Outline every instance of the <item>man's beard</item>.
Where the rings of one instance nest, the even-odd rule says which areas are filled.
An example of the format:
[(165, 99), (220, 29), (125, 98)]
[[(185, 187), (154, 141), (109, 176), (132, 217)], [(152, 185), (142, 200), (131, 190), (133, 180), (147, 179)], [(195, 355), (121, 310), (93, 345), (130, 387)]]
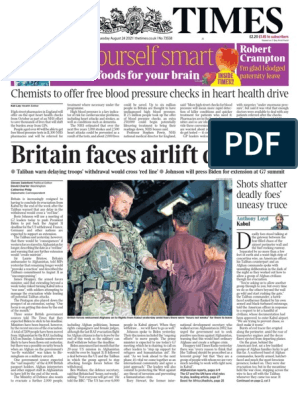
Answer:
[(115, 220), (122, 220), (126, 218), (128, 214), (124, 215), (121, 213), (112, 208), (112, 214)]
[(283, 228), (283, 223), (278, 223), (277, 226), (280, 230), (281, 229)]

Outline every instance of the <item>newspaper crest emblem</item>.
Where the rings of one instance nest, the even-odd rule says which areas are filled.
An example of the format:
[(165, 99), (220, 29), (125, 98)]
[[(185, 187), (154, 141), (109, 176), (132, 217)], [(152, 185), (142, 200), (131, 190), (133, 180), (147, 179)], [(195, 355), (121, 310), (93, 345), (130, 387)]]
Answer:
[(129, 9), (124, 17), (124, 13), (116, 8), (114, 8), (110, 11), (111, 15), (110, 19), (103, 17), (100, 18), (100, 32), (106, 34), (111, 34), (116, 33), (120, 31), (130, 33), (131, 35), (140, 33), (149, 32), (160, 34), (164, 34), (171, 33), (172, 31), (171, 21), (162, 20), (162, 15), (160, 11), (157, 11), (148, 7), (149, 12), (145, 13), (141, 9), (135, 6)]
[(136, 34), (142, 30), (144, 26), (144, 14), (140, 8), (132, 7), (134, 8), (128, 9), (126, 16), (126, 26), (130, 34)]

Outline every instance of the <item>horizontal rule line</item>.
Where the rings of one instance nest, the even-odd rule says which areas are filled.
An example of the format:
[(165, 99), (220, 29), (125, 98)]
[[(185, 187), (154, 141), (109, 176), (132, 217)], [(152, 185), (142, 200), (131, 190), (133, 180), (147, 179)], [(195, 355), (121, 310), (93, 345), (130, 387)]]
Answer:
[[(274, 216), (275, 218), (275, 215), (267, 215), (266, 214), (262, 215), (264, 214), (260, 215), (261, 214), (256, 215), (252, 214), (253, 215), (248, 214), (250, 215), (247, 214), (245, 215), (236, 215), (237, 217), (242, 216), (250, 217), (257, 216), (261, 217), (268, 216)], [(284, 217), (288, 216), (289, 215), (284, 215)]]
[(91, 141), (11, 141), (11, 143), (60, 143), (72, 143), (76, 144), (89, 143), (122, 143), (127, 143), (131, 144), (138, 143), (144, 144), (142, 143), (163, 144), (165, 143), (170, 144), (179, 144), (183, 143), (187, 144), (192, 143), (199, 143), (206, 144), (209, 142), (198, 142), (190, 141), (186, 143), (184, 142), (166, 142), (168, 141), (162, 142), (158, 142), (158, 143), (150, 141), (101, 141), (97, 142)]
[(45, 182), (49, 181), (54, 182), (54, 181), (57, 182), (62, 182), (65, 180), (54, 180), (48, 179), (42, 180), (44, 179), (24, 179), (26, 180), (22, 179), (11, 179), (11, 181), (32, 181)]
[(11, 103), (11, 105), (17, 105), (15, 104), (20, 105), (57, 105), (55, 104), (59, 105), (63, 105), (63, 103)]
[(239, 229), (237, 228), (238, 231), (287, 231), (289, 230), (281, 229), (273, 229), (275, 230), (271, 229), (253, 229), (249, 228), (243, 229)]

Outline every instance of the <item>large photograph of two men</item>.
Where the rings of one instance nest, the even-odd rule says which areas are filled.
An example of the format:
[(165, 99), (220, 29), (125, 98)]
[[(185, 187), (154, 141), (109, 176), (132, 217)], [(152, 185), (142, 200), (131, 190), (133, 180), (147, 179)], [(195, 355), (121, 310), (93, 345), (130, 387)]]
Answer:
[(68, 316), (111, 316), (122, 317), (151, 315), (156, 316), (164, 315), (175, 316), (232, 315), (232, 180), (69, 180), (68, 185), (68, 269), (67, 273), (68, 299)]

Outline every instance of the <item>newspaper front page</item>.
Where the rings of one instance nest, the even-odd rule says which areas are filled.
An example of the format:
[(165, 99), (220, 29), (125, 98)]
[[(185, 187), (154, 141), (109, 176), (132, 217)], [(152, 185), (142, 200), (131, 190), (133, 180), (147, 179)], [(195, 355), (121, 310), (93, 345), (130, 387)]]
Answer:
[[(71, 78), (32, 81), (27, 78), (1, 82), (3, 148), (2, 167), (5, 207), (3, 232), (5, 313), (2, 339), (4, 354), (3, 382), (13, 394), (23, 391), (33, 393), (139, 392), (143, 393), (196, 391), (214, 394), (219, 392), (264, 393), (295, 392), (297, 341), (296, 333), (297, 317), (296, 295), (297, 263), (294, 229), (296, 221), (297, 169), (209, 169), (208, 164), (208, 120), (215, 119), (296, 118), (297, 85), (296, 66), (296, 7), (288, 2), (235, 3), (213, 2), (162, 3), (157, 2), (102, 1), (85, 14), (70, 14), (73, 22), (79, 17), (97, 17), (100, 45), (98, 52), (100, 67), (92, 82)], [(42, 9), (32, 10), (34, 16), (41, 15)], [(121, 182), (129, 188), (118, 191)], [(253, 142), (250, 153), (258, 150)]]

